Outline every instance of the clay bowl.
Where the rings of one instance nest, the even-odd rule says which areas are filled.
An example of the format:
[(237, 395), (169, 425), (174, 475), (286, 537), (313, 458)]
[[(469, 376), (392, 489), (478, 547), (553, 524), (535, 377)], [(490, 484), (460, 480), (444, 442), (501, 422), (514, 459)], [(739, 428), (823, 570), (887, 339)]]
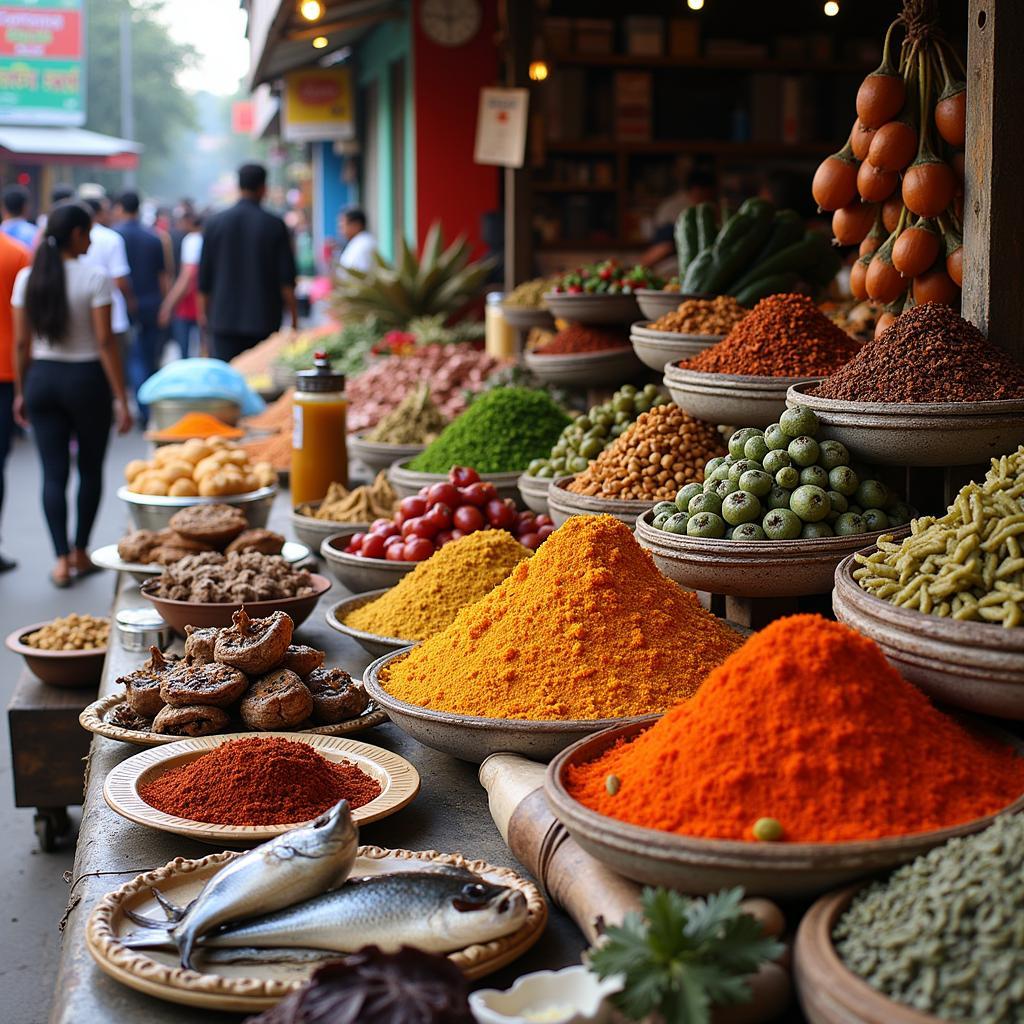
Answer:
[(549, 481), (548, 498), (549, 513), (556, 527), (560, 526), (573, 515), (592, 515), (609, 514), (634, 529), (638, 516), (652, 508), (655, 502), (646, 500), (619, 500), (576, 494), (566, 489), (574, 476), (564, 476)]
[(623, 719), (548, 721), (493, 719), (432, 710), (398, 700), (389, 694), (380, 681), (379, 672), (393, 660), (403, 657), (413, 648), (408, 647), (400, 651), (380, 657), (365, 669), (363, 681), (368, 694), (404, 732), (426, 746), (466, 761), (479, 764), (495, 752), (511, 752), (536, 761), (548, 761), (567, 746), (592, 733), (638, 719)]
[(341, 601), (331, 607), (326, 614), (326, 622), (338, 632), (354, 640), (373, 657), (378, 658), (415, 645), (419, 641), (384, 636), (357, 629), (347, 625), (343, 621), (346, 616), (358, 608), (375, 600), (389, 591), (390, 587), (359, 594)]
[(524, 473), (517, 479), (517, 485), (522, 503), (529, 509), (538, 514), (549, 514), (548, 501), (548, 490), (552, 477), (536, 477)]
[(352, 458), (357, 459), (374, 474), (387, 469), (395, 462), (412, 459), (426, 448), (426, 443), (412, 444), (392, 444), (366, 441), (358, 435), (349, 435), (347, 440), (348, 450)]
[(651, 511), (647, 510), (637, 518), (635, 532), (639, 544), (651, 552), (659, 571), (688, 589), (741, 597), (796, 597), (831, 592), (836, 567), (844, 558), (886, 533), (896, 536), (905, 535), (909, 529), (879, 531), (848, 537), (749, 542), (692, 537), (669, 533), (653, 528)]
[(355, 595), (393, 586), (405, 575), (413, 570), (418, 563), (410, 562), (387, 561), (383, 559), (367, 558), (352, 554), (347, 554), (344, 550), (353, 534), (362, 531), (354, 528), (346, 528), (324, 539), (319, 547), (320, 554), (339, 583)]
[[(319, 554), (322, 543), (326, 538), (345, 530), (366, 532), (369, 528), (370, 523), (356, 523), (317, 519), (312, 516), (303, 514), (297, 509), (293, 509), (289, 515), (292, 531), (314, 554)], [(315, 511), (323, 502), (310, 502), (307, 507)]]
[(862, 589), (852, 575), (857, 565), (852, 554), (839, 563), (834, 576), (833, 607), (837, 619), (876, 641), (900, 673), (938, 702), (1000, 718), (1024, 720), (1024, 629), (985, 623), (953, 620), (898, 607)]
[[(394, 462), (388, 471), (388, 478), (400, 498), (416, 495), (422, 487), (448, 482), (448, 475), (413, 471), (408, 468), (408, 460)], [(519, 497), (518, 480), (522, 471), (496, 473), (480, 473), (480, 480), (492, 483), (497, 490), (499, 499), (511, 498), (518, 502)]]
[(821, 424), (820, 437), (838, 440), (857, 453), (861, 461), (885, 465), (932, 467), (987, 464), (990, 459), (1013, 451), (1024, 442), (1024, 400), (954, 403), (916, 404), (837, 401), (806, 394), (814, 383), (804, 382), (790, 387), (787, 405), (805, 405), (815, 412)]
[[(118, 572), (126, 572), (140, 583), (162, 574), (164, 566), (158, 563), (127, 562), (118, 557), (118, 544), (110, 544), (94, 550), (89, 555), (92, 564), (103, 569)], [(312, 550), (308, 545), (287, 540), (280, 554), (287, 561), (293, 564), (297, 564), (306, 560), (311, 556)]]
[(523, 357), (526, 367), (543, 382), (575, 390), (585, 390), (619, 386), (636, 378), (643, 372), (641, 363), (630, 346), (620, 346), (614, 348), (595, 352), (561, 355), (548, 355), (526, 352)]
[(861, 887), (854, 885), (824, 896), (814, 903), (801, 921), (795, 940), (793, 968), (798, 1000), (809, 1024), (934, 1024), (943, 1024), (941, 1019), (890, 999), (874, 988), (848, 968), (838, 955), (832, 937), (835, 926)]
[(777, 421), (786, 408), (787, 392), (793, 384), (801, 382), (799, 378), (745, 376), (700, 372), (684, 369), (676, 365), (665, 366), (664, 382), (675, 403), (693, 417), (717, 424), (723, 423), (745, 426), (765, 427)]
[(636, 296), (632, 294), (573, 294), (550, 292), (543, 296), (544, 303), (549, 312), (556, 318), (584, 324), (601, 325), (628, 324), (641, 315)]
[[(161, 616), (179, 636), (185, 636), (185, 626), (190, 625), (200, 628), (224, 628), (232, 626), (232, 615), (243, 606), (243, 602), (207, 603), (171, 600), (155, 596), (152, 591), (158, 580), (151, 580), (139, 587), (141, 595), (151, 603)], [(290, 616), (297, 628), (309, 617), (321, 596), (331, 588), (332, 584), (328, 578), (312, 573), (314, 593), (306, 596), (281, 598), (263, 601), (244, 602), (247, 613), (254, 619), (268, 616), (277, 611), (285, 612)]]
[(126, 505), (134, 528), (157, 531), (167, 528), (171, 517), (182, 509), (198, 505), (223, 504), (237, 506), (244, 512), (251, 527), (258, 528), (266, 527), (277, 490), (276, 486), (262, 488), (258, 490), (241, 494), (212, 497), (176, 497), (143, 495), (130, 491), (127, 486), (121, 486), (116, 494)]
[(634, 293), (642, 315), (650, 321), (656, 320), (668, 313), (675, 311), (681, 303), (687, 299), (697, 297), (693, 295), (670, 291), (650, 289), (639, 289)]
[(649, 321), (639, 321), (631, 326), (630, 340), (636, 355), (645, 365), (659, 373), (664, 373), (668, 365), (690, 358), (721, 340), (725, 335), (697, 335), (649, 329)]
[(532, 308), (502, 303), (501, 308), (503, 317), (509, 326), (518, 330), (529, 330), (533, 328), (554, 328), (554, 318), (549, 310), (542, 307)]
[(37, 649), (24, 643), (24, 638), (49, 623), (42, 622), (17, 629), (8, 635), (5, 642), (7, 649), (23, 657), (29, 671), (45, 684), (62, 688), (84, 688), (97, 686), (101, 677), (107, 649), (58, 651)]
[[(949, 828), (877, 840), (831, 843), (761, 843), (691, 837), (629, 824), (605, 816), (579, 803), (568, 792), (563, 781), (566, 768), (595, 760), (620, 740), (632, 739), (654, 723), (655, 717), (621, 726), (582, 739), (555, 757), (546, 772), (545, 793), (550, 807), (579, 845), (613, 871), (646, 885), (663, 886), (701, 895), (724, 887), (743, 886), (748, 895), (776, 898), (802, 898), (818, 895), (845, 882), (906, 863), (951, 838), (980, 831), (996, 818), (992, 815)], [(1024, 795), (1004, 810), (1014, 813), (1024, 808)], [(998, 734), (1003, 741), (1014, 742), (1005, 734)]]

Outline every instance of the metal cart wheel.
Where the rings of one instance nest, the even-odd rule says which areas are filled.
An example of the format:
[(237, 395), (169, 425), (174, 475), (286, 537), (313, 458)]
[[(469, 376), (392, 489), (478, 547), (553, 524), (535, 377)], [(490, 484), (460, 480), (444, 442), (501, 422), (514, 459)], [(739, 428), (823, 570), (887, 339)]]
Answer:
[(34, 817), (34, 829), (40, 850), (44, 852), (53, 852), (56, 848), (58, 839), (70, 830), (70, 821), (66, 808), (59, 808), (38, 808)]

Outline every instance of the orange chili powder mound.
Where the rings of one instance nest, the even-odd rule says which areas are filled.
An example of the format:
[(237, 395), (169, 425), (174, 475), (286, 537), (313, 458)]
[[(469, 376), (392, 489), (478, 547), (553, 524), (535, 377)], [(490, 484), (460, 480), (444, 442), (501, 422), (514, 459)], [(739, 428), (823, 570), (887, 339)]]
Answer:
[[(799, 615), (775, 621), (709, 674), (692, 700), (677, 706), (634, 741), (617, 745), (595, 761), (565, 771), (568, 791), (584, 805), (624, 822), (699, 837), (752, 840), (752, 827), (759, 818), (774, 818), (783, 825), (783, 839), (802, 843), (876, 839), (951, 826), (1002, 810), (1024, 792), (1024, 759), (1009, 748), (972, 733), (938, 709), (890, 665), (876, 644), (847, 627), (812, 615)], [(609, 774), (619, 777), (619, 788), (613, 797), (605, 784)]]
[(215, 437), (238, 438), (244, 436), (244, 431), (226, 424), (218, 418), (209, 414), (198, 412), (188, 412), (172, 425), (151, 435), (154, 440), (168, 440)]

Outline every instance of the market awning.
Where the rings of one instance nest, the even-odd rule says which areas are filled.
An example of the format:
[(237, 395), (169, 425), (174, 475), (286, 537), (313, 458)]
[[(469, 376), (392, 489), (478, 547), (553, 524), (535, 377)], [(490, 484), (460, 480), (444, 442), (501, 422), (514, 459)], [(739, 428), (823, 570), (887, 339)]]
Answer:
[(115, 169), (129, 169), (137, 166), (142, 145), (132, 141), (79, 128), (58, 127), (0, 126), (0, 159), (9, 153), (21, 163), (56, 163), (97, 165)]

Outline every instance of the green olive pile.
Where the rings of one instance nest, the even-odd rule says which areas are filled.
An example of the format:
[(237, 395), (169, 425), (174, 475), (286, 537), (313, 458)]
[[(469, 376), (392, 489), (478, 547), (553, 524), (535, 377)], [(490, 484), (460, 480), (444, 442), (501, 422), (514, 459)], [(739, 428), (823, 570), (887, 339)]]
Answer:
[(631, 385), (622, 386), (607, 402), (591, 408), (587, 414), (578, 416), (560, 435), (548, 458), (531, 460), (526, 471), (528, 475), (543, 478), (549, 478), (579, 473), (585, 470), (589, 461), (595, 458), (630, 426), (640, 414), (669, 401), (654, 384), (648, 384), (641, 391)]
[(728, 441), (729, 456), (712, 459), (706, 464), (704, 484), (688, 484), (679, 491), (674, 502), (661, 502), (654, 507), (653, 526), (664, 531), (696, 537), (750, 541), (808, 539), (853, 535), (899, 527), (909, 522), (914, 512), (894, 492), (865, 469), (853, 466), (848, 448), (834, 440), (815, 441), (819, 425), (815, 413), (804, 406), (787, 409), (778, 422), (764, 430), (748, 427), (736, 431)]

